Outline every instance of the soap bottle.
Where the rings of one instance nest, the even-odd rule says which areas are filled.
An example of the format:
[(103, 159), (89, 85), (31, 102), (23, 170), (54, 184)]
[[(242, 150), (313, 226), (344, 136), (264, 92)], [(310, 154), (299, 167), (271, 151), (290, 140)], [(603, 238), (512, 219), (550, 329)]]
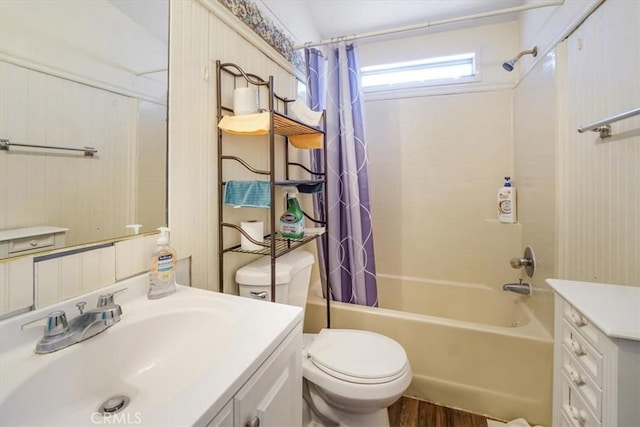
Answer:
[(498, 190), (497, 201), (498, 220), (503, 223), (515, 223), (517, 219), (516, 214), (516, 191), (515, 187), (512, 187), (510, 180), (511, 178), (507, 176), (503, 187)]
[(280, 228), (282, 236), (286, 238), (291, 238), (298, 239), (304, 236), (305, 217), (300, 207), (296, 196), (298, 192), (296, 188), (286, 188), (287, 196), (287, 210), (280, 218)]
[(157, 241), (157, 246), (153, 253), (151, 267), (149, 274), (150, 284), (147, 297), (150, 299), (158, 299), (170, 295), (176, 291), (175, 278), (175, 271), (177, 259), (175, 250), (169, 246), (169, 228), (165, 227), (159, 227), (160, 235)]

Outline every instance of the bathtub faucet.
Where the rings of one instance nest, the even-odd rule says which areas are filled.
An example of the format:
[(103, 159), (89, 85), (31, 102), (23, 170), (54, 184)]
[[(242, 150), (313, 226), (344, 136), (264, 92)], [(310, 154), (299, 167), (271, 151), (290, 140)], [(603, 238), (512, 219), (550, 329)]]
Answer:
[(532, 288), (530, 284), (528, 283), (523, 283), (521, 278), (520, 280), (519, 278), (519, 283), (510, 283), (503, 285), (503, 290), (505, 291), (509, 291), (525, 295), (531, 295), (532, 293)]

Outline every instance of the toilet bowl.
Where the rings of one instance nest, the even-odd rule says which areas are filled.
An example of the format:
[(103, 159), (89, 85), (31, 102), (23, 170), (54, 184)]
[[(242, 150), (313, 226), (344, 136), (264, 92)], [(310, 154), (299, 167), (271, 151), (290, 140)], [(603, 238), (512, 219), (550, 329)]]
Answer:
[[(389, 426), (387, 408), (401, 396), (411, 383), (412, 372), (405, 351), (396, 341), (375, 332), (347, 329), (323, 329), (317, 334), (304, 334), (302, 365), (305, 388), (305, 425), (344, 426)], [(314, 259), (309, 252), (297, 250), (276, 259), (276, 297), (278, 302), (305, 307), (309, 285), (311, 269)], [(239, 269), (235, 274), (241, 296), (271, 301), (270, 272), (271, 265), (269, 257), (263, 257)]]

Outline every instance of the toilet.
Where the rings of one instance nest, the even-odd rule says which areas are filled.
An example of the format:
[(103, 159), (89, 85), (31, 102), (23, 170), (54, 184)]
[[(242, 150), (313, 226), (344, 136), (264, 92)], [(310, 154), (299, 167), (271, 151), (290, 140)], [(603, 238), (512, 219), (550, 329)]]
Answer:
[[(397, 342), (383, 335), (367, 330), (333, 329), (323, 329), (317, 334), (304, 334), (302, 363), (304, 382), (304, 426), (333, 426), (360, 427), (389, 426), (387, 408), (403, 395), (411, 381), (412, 373), (405, 351)], [(276, 302), (299, 306), (305, 308), (314, 256), (310, 253), (302, 250), (296, 250), (276, 259)], [(270, 272), (270, 257), (263, 257), (237, 270), (236, 279), (241, 296), (271, 301)]]

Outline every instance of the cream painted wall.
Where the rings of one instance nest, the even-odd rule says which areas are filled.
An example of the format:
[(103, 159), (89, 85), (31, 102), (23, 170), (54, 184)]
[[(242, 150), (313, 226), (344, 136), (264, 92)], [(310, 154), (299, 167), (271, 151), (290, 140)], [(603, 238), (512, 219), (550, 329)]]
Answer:
[(560, 83), (560, 95), (563, 106), (558, 151), (558, 273), (561, 278), (640, 286), (640, 116), (611, 124), (613, 137), (601, 140), (596, 133), (576, 133), (578, 127), (640, 106), (640, 30), (638, 24), (640, 13), (640, 1), (607, 1), (560, 47), (558, 58), (562, 68), (566, 68)]
[(0, 61), (0, 127), (3, 137), (17, 143), (71, 147), (91, 146), (99, 150), (95, 157), (25, 148), (0, 151), (0, 228), (3, 230), (38, 225), (47, 225), (70, 228), (66, 234), (66, 244), (70, 246), (88, 242), (93, 242), (127, 234), (125, 225), (133, 222), (133, 177), (135, 173), (135, 156), (131, 149), (135, 143), (137, 101), (132, 98)]
[[(137, 224), (147, 225), (146, 231), (152, 231), (148, 225), (166, 224), (167, 188), (166, 166), (167, 162), (167, 106), (141, 100), (138, 103), (136, 147), (135, 154), (136, 181), (134, 198), (136, 202), (135, 211), (132, 217)], [(139, 197), (139, 193), (144, 193), (144, 197)]]
[[(274, 75), (275, 91), (281, 96), (293, 97), (295, 93), (295, 80), (292, 69), (275, 62), (228, 24), (238, 19), (228, 16), (217, 2), (192, 1), (171, 2), (171, 19), (169, 135), (169, 224), (172, 230), (172, 241), (180, 258), (192, 257), (192, 281), (194, 286), (218, 291), (217, 172), (216, 93), (215, 60), (236, 63), (247, 71), (263, 77)], [(258, 168), (265, 168), (269, 157), (265, 138), (248, 138), (225, 138), (225, 148), (233, 151)], [(235, 292), (233, 274), (238, 267), (251, 261), (253, 257), (243, 254), (231, 254), (225, 257), (225, 290)], [(225, 207), (225, 220), (236, 223), (248, 219), (266, 219), (266, 210), (254, 209), (234, 209)], [(239, 236), (228, 235), (229, 240), (239, 241)], [(225, 96), (227, 105), (231, 105), (228, 91)], [(298, 155), (305, 157), (305, 150)]]

